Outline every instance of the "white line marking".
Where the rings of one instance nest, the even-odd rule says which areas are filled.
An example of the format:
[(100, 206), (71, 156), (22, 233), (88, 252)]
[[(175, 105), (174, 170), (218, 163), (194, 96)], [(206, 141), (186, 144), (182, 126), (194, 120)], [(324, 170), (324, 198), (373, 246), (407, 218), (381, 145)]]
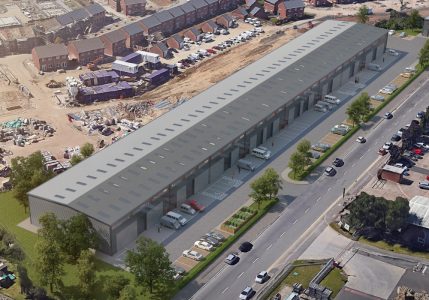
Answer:
[(222, 291), (222, 295), (223, 294), (230, 288), (228, 287), (226, 288)]
[(253, 264), (260, 259), (258, 258), (260, 257), (256, 258), (253, 262)]
[(345, 175), (347, 174), (347, 171), (346, 171), (342, 174)]
[(322, 197), (318, 197), (316, 200), (317, 203), (321, 198)]
[(330, 191), (332, 188), (333, 187), (329, 187), (327, 191)]
[(351, 167), (353, 168), (355, 166), (355, 162), (354, 165), (353, 163)]
[(298, 221), (298, 219), (294, 221), (293, 224), (296, 224)]
[(272, 244), (270, 244), (267, 248), (267, 250), (271, 248), (272, 246)]
[(239, 274), (237, 278), (239, 278), (245, 273), (243, 272)]
[(283, 232), (280, 236), (280, 239), (285, 233), (287, 232)]
[(309, 208), (308, 207), (305, 211), (305, 214), (311, 209)]
[(363, 155), (358, 159), (360, 160), (365, 156)]

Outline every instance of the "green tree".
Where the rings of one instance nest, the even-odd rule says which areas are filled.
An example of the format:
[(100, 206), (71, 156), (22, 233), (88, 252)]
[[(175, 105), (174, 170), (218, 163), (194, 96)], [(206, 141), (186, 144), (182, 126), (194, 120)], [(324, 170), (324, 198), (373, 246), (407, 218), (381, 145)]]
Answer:
[(127, 285), (122, 289), (120, 293), (119, 300), (133, 300), (137, 299), (137, 295), (136, 291), (134, 287), (130, 285)]
[(419, 55), (419, 63), (421, 67), (426, 68), (429, 64), (429, 40), (426, 40), (425, 44), (424, 45), (421, 49)]
[[(311, 156), (310, 149), (311, 151), (311, 145), (310, 141), (304, 139), (300, 141), (297, 146), (297, 151), (301, 153), (306, 157), (310, 158)], [(309, 160), (308, 165), (310, 162)]]
[(302, 175), (304, 171), (307, 164), (307, 159), (302, 153), (298, 152), (294, 152), (291, 156), (289, 161), (288, 166), (292, 170), (293, 178), (295, 179)]
[(120, 294), (120, 293), (124, 288), (126, 286), (130, 283), (130, 280), (121, 274), (120, 273), (116, 273), (113, 275), (108, 277), (104, 282), (104, 289), (105, 293), (109, 296), (109, 299), (115, 300), (119, 298)]
[(79, 163), (83, 160), (84, 160), (83, 156), (76, 154), (72, 156), (70, 160), (71, 165), (73, 166)]
[(81, 156), (82, 154), (83, 158), (87, 158), (91, 156), (94, 152), (94, 146), (90, 143), (85, 143), (85, 144), (81, 146), (80, 150)]
[(249, 196), (254, 200), (254, 202), (258, 204), (258, 208), (259, 208), (261, 203), (269, 199), (268, 198), (267, 196), (269, 192), (269, 188), (268, 183), (265, 177), (264, 176), (260, 176), (250, 184), (252, 191)]
[(89, 250), (82, 250), (77, 261), (78, 278), (79, 282), (78, 285), (81, 293), (85, 298), (89, 298), (91, 292), (94, 287), (96, 278), (95, 270), (94, 257), (93, 253)]
[(54, 176), (53, 172), (45, 171), (43, 161), (43, 157), (40, 151), (37, 151), (27, 157), (23, 157), (19, 156), (11, 160), (11, 168), (12, 170), (10, 179), (13, 186), (14, 187), (13, 192), (14, 197), (24, 208), (26, 212), (28, 205), (28, 198), (27, 193), (39, 185), (45, 182)]
[(93, 227), (91, 222), (87, 216), (82, 214), (78, 214), (70, 218), (62, 223), (63, 238), (61, 242), (61, 247), (65, 254), (68, 255), (72, 262), (74, 262), (78, 259), (80, 255), (83, 250), (87, 250), (91, 248), (96, 248), (98, 240), (98, 236), (96, 231)]
[(346, 112), (349, 118), (353, 123), (353, 127), (354, 126), (361, 123), (362, 121), (366, 120), (372, 110), (371, 105), (370, 99), (369, 95), (365, 92), (361, 93), (357, 99), (353, 101), (347, 109)]
[(125, 258), (126, 266), (129, 267), (130, 271), (135, 277), (136, 282), (149, 288), (150, 293), (152, 294), (154, 287), (158, 287), (158, 292), (163, 292), (159, 290), (172, 286), (174, 272), (170, 262), (168, 254), (162, 245), (146, 237), (142, 237), (137, 240), (136, 250), (128, 250)]
[(265, 184), (267, 185), (268, 193), (268, 199), (271, 200), (275, 198), (277, 198), (278, 192), (283, 188), (282, 185), (282, 181), (278, 173), (272, 168), (268, 168), (264, 173), (262, 176), (265, 177)]
[(360, 7), (356, 15), (358, 22), (364, 24), (368, 22), (369, 18), (368, 16), (369, 12), (368, 7), (365, 5), (364, 5)]
[(361, 119), (361, 116), (359, 104), (355, 101), (351, 103), (349, 107), (347, 107), (346, 112), (348, 116), (348, 118), (352, 121), (353, 125), (354, 126), (360, 123)]
[(380, 230), (385, 231), (386, 227), (386, 220), (388, 208), (388, 202), (385, 198), (378, 197), (362, 192), (351, 204), (349, 208), (350, 212), (349, 218), (352, 226), (358, 229), (368, 227), (374, 227)]
[(47, 213), (40, 217), (39, 221), (40, 225), (40, 229), (38, 231), (38, 235), (42, 238), (49, 241), (50, 240), (58, 242), (56, 243), (63, 241), (64, 237), (64, 233), (63, 233), (61, 225), (61, 221), (57, 218), (55, 214), (51, 213)]
[(386, 220), (386, 226), (389, 231), (393, 232), (405, 227), (407, 223), (407, 220), (409, 216), (409, 209), (410, 211), (409, 203), (407, 199), (401, 197), (397, 197), (394, 201), (390, 201), (387, 213)]
[(410, 12), (410, 13), (409, 17), (407, 19), (409, 28), (420, 28), (422, 27), (423, 19), (420, 15), (418, 10), (414, 9)]
[(40, 236), (37, 241), (35, 246), (37, 254), (35, 264), (37, 272), (39, 275), (39, 280), (41, 284), (45, 286), (49, 284), (50, 291), (53, 292), (54, 287), (58, 287), (61, 283), (61, 278), (64, 274), (63, 257), (61, 249), (57, 242), (53, 240), (46, 239)]

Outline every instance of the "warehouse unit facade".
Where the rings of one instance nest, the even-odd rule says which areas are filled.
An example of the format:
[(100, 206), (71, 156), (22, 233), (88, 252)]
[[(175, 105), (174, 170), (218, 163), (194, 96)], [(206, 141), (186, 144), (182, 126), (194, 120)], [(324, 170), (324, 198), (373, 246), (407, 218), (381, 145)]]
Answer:
[(112, 255), (125, 247), (148, 228), (158, 224), (162, 215), (178, 206), (188, 198), (200, 192), (221, 177), (224, 172), (235, 165), (238, 159), (247, 155), (252, 148), (263, 143), (283, 129), (304, 112), (311, 109), (317, 101), (353, 78), (361, 70), (376, 59), (380, 59), (386, 50), (387, 30), (356, 23), (335, 21), (327, 21), (215, 85), (176, 108), (40, 186), (29, 192), (31, 224), (39, 225), (39, 218), (47, 212), (53, 212), (63, 220), (80, 212), (88, 216), (104, 240), (99, 250)]

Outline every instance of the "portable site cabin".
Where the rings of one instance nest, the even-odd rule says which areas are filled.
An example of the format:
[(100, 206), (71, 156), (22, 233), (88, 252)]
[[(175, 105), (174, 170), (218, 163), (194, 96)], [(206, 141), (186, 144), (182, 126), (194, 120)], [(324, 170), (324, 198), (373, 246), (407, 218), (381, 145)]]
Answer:
[(138, 64), (131, 63), (119, 60), (115, 60), (112, 64), (112, 70), (116, 71), (120, 76), (125, 75), (129, 76), (133, 76), (137, 74), (138, 72), (138, 68), (139, 68)]
[(153, 73), (146, 76), (145, 79), (151, 83), (152, 84), (156, 85), (161, 84), (169, 80), (170, 78), (170, 69), (165, 68), (158, 70), (153, 72)]
[(138, 50), (140, 51), (136, 51), (136, 53), (140, 54), (142, 58), (142, 62), (144, 63), (145, 67), (147, 67), (151, 69), (158, 69), (161, 65), (160, 56), (157, 54), (149, 52)]

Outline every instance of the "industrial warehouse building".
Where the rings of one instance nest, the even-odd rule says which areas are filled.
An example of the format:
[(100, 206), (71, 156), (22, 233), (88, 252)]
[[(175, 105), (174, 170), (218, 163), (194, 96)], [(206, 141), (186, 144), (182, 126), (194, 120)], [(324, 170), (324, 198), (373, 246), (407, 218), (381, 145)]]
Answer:
[(369, 63), (382, 56), (386, 48), (387, 34), (385, 30), (366, 25), (336, 21), (326, 21), (318, 26), (247, 67), (239, 71), (176, 108), (28, 193), (32, 224), (38, 225), (39, 217), (48, 212), (53, 212), (60, 218), (67, 218), (80, 212), (88, 216), (104, 240), (99, 250), (112, 254), (123, 248), (148, 228), (158, 224), (162, 215), (175, 208), (191, 196), (201, 191), (222, 176), (224, 171), (234, 166), (238, 159), (247, 155), (252, 148), (263, 143), (281, 130), (287, 130), (287, 125), (313, 106), (322, 97), (351, 79)]

